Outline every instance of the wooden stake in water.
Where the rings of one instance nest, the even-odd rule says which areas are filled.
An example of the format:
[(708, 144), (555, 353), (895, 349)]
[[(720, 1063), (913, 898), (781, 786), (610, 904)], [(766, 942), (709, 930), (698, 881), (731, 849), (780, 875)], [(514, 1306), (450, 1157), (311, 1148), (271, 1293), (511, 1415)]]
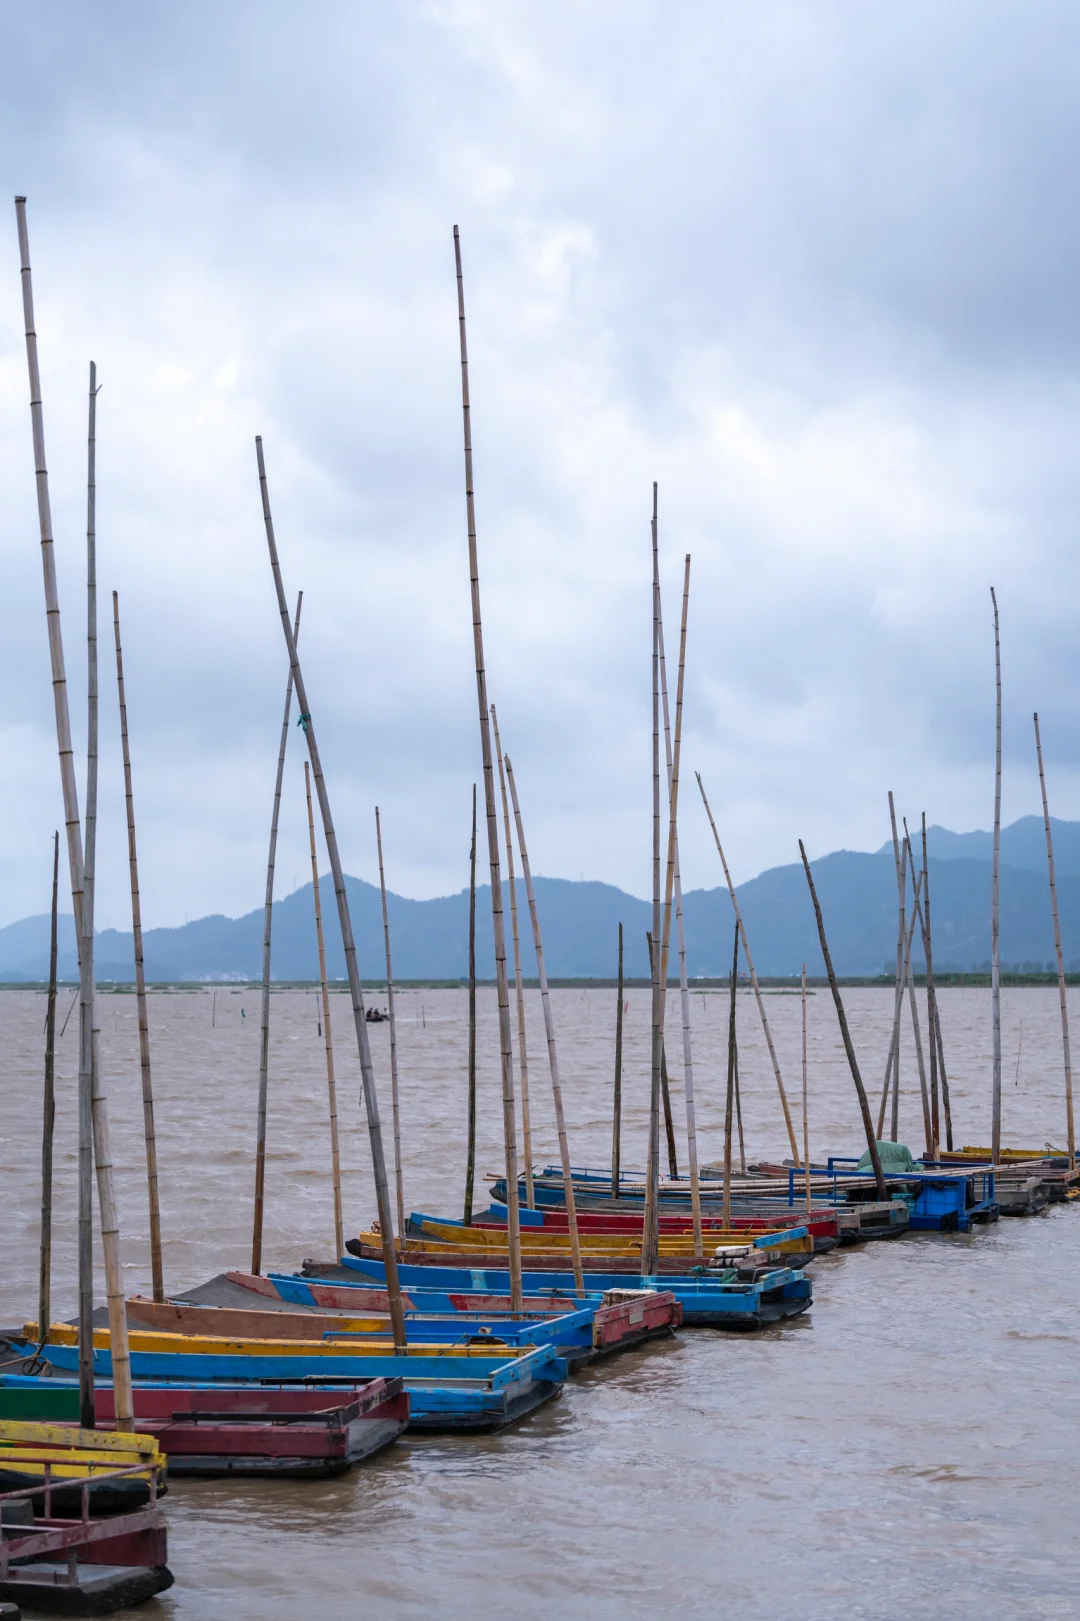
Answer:
[(799, 848), (812, 900), (822, 954), (836, 1010), (842, 1037), (858, 1099), (871, 1162), (875, 1177), (879, 1198), (883, 1201), (888, 1198), (867, 1098), (848, 1025), (828, 946), (821, 910), (804, 846), (800, 839)]
[(495, 706), (490, 710), (499, 773), (507, 864), (507, 885), (510, 899), (518, 1040), (518, 1052), (522, 1118), (524, 1177), (527, 1207), (533, 1208), (535, 1201), (526, 1037), (525, 1010), (511, 825), (505, 773)]
[(1047, 850), (1048, 870), (1057, 967), (1065, 1078), (1066, 1127), (1070, 1171), (1076, 1164), (1070, 1039), (1067, 1006), (1066, 983), (1062, 947), (1052, 841), (1051, 824), (1045, 779), (1038, 714), (1034, 714), (1034, 725)]
[[(911, 1015), (923, 1113), (924, 1128), (925, 1158), (931, 1161), (934, 1157), (934, 1145), (931, 1106), (914, 983), (914, 977), (909, 951), (907, 967), (907, 991)], [(904, 825), (904, 835), (913, 881), (913, 901), (916, 917), (920, 924), (925, 944), (925, 924), (920, 897), (922, 873), (916, 870), (913, 852), (905, 818)]]
[[(287, 684), (277, 763), (269, 843), (264, 906), (264, 928), (262, 968), (259, 1077), (255, 1179), (253, 1209), (252, 1272), (257, 1275), (261, 1272), (264, 1210), (266, 1141), (270, 1028), (270, 991), (273, 905), (277, 839), (284, 767), (290, 724), (294, 677), (290, 667)], [(298, 634), (303, 592), (298, 594), (293, 632), (294, 642)]]
[(138, 864), (129, 739), (118, 602), (118, 593), (113, 591), (113, 620), (124, 779), (133, 934), (133, 942), (140, 1057), (140, 1067), (147, 1177), (153, 1299), (164, 1300), (162, 1245), (154, 1110)]
[(994, 823), (993, 830), (991, 920), (992, 932), (991, 979), (992, 1025), (992, 1160), (995, 1165), (999, 1162), (1001, 1143), (1001, 1069), (1002, 1065), (1000, 999), (1000, 841), (1002, 754), (1002, 710), (999, 619), (995, 590), (991, 586), (994, 626), (996, 694)]
[(256, 438), (256, 449), (263, 516), (279, 612), (319, 804), (337, 903), (360, 1061), (363, 1094), (370, 1144), (389, 1310), (395, 1346), (405, 1347), (406, 1336), (383, 1142), (358, 963), (344, 874), (311, 712), (297, 650), (297, 639), (289, 618), (270, 507), (261, 436)]
[(340, 1258), (344, 1253), (344, 1239), (335, 1069), (318, 864), (309, 761), (304, 760), (306, 806), (307, 810), (322, 1010), (322, 1023), (327, 1075), (335, 1234), (335, 1254)]
[(699, 788), (723, 868), (735, 916), (740, 932), (743, 950), (777, 1085), (794, 1163), (799, 1165), (799, 1147), (768, 1019), (736, 893), (700, 773), (696, 773)]
[(577, 1292), (584, 1293), (584, 1287), (572, 1168), (565, 1120), (553, 1014), (551, 1006), (539, 918), (517, 790), (510, 758), (506, 757), (505, 766), (512, 802), (534, 942), (546, 1036), (555, 1116), (564, 1185), (572, 1264)]
[(661, 982), (660, 797), (659, 588), (656, 565), (657, 505), (657, 486), (654, 481), (652, 524), (654, 566), (653, 575), (653, 644), (652, 667), (653, 773), (653, 896), (650, 950), (652, 1040), (649, 1121), (642, 1251), (641, 1275), (647, 1277), (655, 1275), (659, 1253), (659, 1128), (661, 1077), (663, 1058), (663, 1008)]
[(807, 1214), (810, 1215), (812, 1208), (811, 1167), (808, 1132), (808, 1074), (807, 1051), (807, 1012), (806, 967), (804, 962), (801, 969), (800, 993), (801, 997), (801, 1044), (802, 1090), (803, 1157), (805, 1176), (805, 1193)]
[(51, 1322), (51, 1245), (53, 1190), (53, 1151), (55, 1116), (55, 1062), (58, 926), (59, 832), (54, 833), (54, 848), (50, 940), (50, 960), (45, 1028), (40, 1249), (38, 1322), (43, 1337)]
[(466, 328), (459, 230), (453, 227), (458, 300), (467, 522), (474, 649), (488, 841), (501, 1059), (511, 1310), (522, 1310), (522, 1293), (516, 1127), (512, 1044), (499, 842), (482, 628), (475, 515)]
[(612, 1198), (618, 1198), (621, 1175), (621, 1122), (624, 977), (623, 927), (621, 920), (618, 929), (617, 998), (615, 1042), (615, 1058), (612, 1155)]
[(736, 919), (734, 930), (734, 948), (730, 984), (724, 1148), (724, 1169), (722, 1211), (722, 1221), (725, 1232), (730, 1230), (731, 1222), (732, 1135), (733, 1129), (734, 1085), (736, 1054), (736, 1022), (738, 958), (740, 930)]
[(395, 1187), (398, 1224), (398, 1241), (403, 1244), (405, 1239), (405, 1224), (400, 1122), (399, 1080), (398, 1075), (395, 1006), (389, 919), (383, 860), (380, 813), (376, 805), (375, 813), (384, 937), (389, 1024)]
[(468, 1002), (468, 1071), (467, 1140), (464, 1221), (466, 1226), (472, 1226), (475, 1164), (477, 1089), (476, 1043), (476, 898), (477, 826), (477, 798), (475, 782), (472, 791), (472, 832), (470, 852), (470, 893), (468, 957), (469, 961)]

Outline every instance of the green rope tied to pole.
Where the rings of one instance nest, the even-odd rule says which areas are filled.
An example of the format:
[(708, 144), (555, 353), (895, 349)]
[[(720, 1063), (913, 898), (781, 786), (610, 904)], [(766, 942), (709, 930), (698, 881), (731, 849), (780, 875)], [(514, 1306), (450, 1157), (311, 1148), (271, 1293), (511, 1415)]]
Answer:
[(311, 717), (309, 713), (301, 713), (298, 718), (297, 725), (307, 732), (308, 727)]

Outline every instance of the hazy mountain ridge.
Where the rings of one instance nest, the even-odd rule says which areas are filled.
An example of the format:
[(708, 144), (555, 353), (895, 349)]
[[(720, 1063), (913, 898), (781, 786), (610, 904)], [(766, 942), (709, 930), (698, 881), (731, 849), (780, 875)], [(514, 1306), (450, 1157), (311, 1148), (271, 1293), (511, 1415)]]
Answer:
[[(618, 923), (624, 924), (626, 974), (643, 978), (648, 972), (645, 935), (651, 924), (651, 904), (604, 883), (536, 878), (536, 889), (549, 973), (556, 978), (611, 976), (615, 972)], [(841, 974), (877, 974), (895, 958), (896, 889), (891, 843), (874, 853), (837, 851), (813, 863), (834, 963)], [(964, 970), (986, 966), (990, 953), (990, 833), (955, 834), (937, 826), (928, 830), (935, 966)], [(214, 914), (176, 928), (149, 929), (143, 934), (147, 977), (152, 981), (254, 979), (261, 974), (263, 912), (261, 907), (237, 919)], [(823, 971), (813, 914), (801, 864), (771, 868), (738, 888), (756, 968), (765, 976), (796, 974), (803, 960), (812, 974)], [(1005, 964), (1046, 967), (1053, 961), (1053, 942), (1042, 820), (1026, 816), (1002, 830), (1001, 953)], [(458, 979), (467, 973), (468, 892), (422, 901), (388, 896), (396, 978)], [(683, 898), (689, 974), (720, 976), (730, 969), (734, 915), (725, 888), (689, 891)], [(318, 971), (311, 884), (274, 903), (272, 976), (278, 980), (313, 979)], [(1080, 968), (1080, 823), (1053, 822), (1064, 953), (1068, 965)], [(48, 972), (49, 918), (36, 915), (0, 929), (0, 982), (40, 981)], [(361, 879), (346, 880), (363, 977), (371, 981), (385, 974), (379, 890)], [(108, 928), (95, 938), (99, 979), (127, 982), (134, 976), (132, 935)], [(330, 975), (341, 979), (345, 972), (332, 884), (326, 876), (320, 881)], [(487, 886), (478, 893), (477, 971), (487, 979), (495, 973)], [(60, 920), (60, 973), (68, 981), (78, 977), (73, 926), (69, 915)], [(518, 881), (519, 920), (526, 974), (536, 974), (526, 898)]]

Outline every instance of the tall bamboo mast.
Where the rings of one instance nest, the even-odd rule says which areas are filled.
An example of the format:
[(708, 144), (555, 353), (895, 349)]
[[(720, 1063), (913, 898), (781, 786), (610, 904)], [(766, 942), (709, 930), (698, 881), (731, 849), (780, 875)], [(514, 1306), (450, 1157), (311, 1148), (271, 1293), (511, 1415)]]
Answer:
[(522, 1310), (522, 1291), (516, 1127), (512, 1045), (499, 842), (483, 643), (475, 518), (470, 403), (465, 312), (459, 230), (453, 227), (458, 301), (467, 522), (474, 649), (488, 842), (501, 1059), (511, 1310)]
[[(934, 1144), (931, 1106), (914, 983), (914, 973), (909, 952), (907, 967), (907, 991), (912, 1022), (924, 1123), (925, 1155), (927, 1159), (934, 1159)], [(916, 870), (913, 851), (905, 818), (904, 823), (904, 835), (911, 871), (913, 886), (913, 901), (915, 916), (919, 923), (925, 948), (925, 921), (920, 896), (923, 876), (921, 870)]]
[(621, 1121), (624, 976), (623, 925), (620, 920), (618, 927), (617, 1001), (615, 1039), (615, 1064), (613, 1110), (612, 1163), (612, 1197), (617, 1198), (619, 1194), (621, 1173)]
[(50, 940), (50, 959), (45, 1030), (42, 1155), (42, 1174), (38, 1318), (40, 1337), (44, 1337), (51, 1323), (51, 1252), (53, 1189), (53, 1154), (55, 1115), (55, 1061), (58, 923), (59, 832), (54, 833), (54, 848)]
[(93, 1025), (93, 950), (86, 951), (85, 870), (62, 641), (44, 438), (43, 417), (26, 215), (25, 197), (16, 197), (16, 204), (35, 467), (35, 477), (57, 734), (76, 937), (79, 942), (81, 1021), (79, 1092), (79, 1258), (80, 1423), (93, 1428), (92, 1261), (92, 1189), (94, 1153), (97, 1149), (99, 1198), (106, 1274), (117, 1429), (129, 1430), (133, 1423), (129, 1355), (117, 1243), (111, 1162), (108, 1151), (107, 1102), (99, 1086), (95, 1092)]
[(375, 814), (384, 938), (389, 1024), (393, 1138), (394, 1144), (394, 1171), (399, 1243), (404, 1244), (405, 1227), (402, 1156), (401, 1149), (400, 1110), (396, 1031), (395, 1001), (388, 908), (383, 859), (380, 811), (376, 805)]
[[(672, 912), (672, 888), (669, 874), (665, 886), (661, 917), (660, 975), (661, 1070), (660, 1084), (669, 1173), (674, 1180), (678, 1178), (677, 1150), (666, 1060), (666, 1045), (664, 1035), (669, 949)], [(652, 533), (653, 574), (656, 599), (657, 636), (659, 648), (659, 676), (665, 744), (669, 816), (672, 775), (672, 751), (671, 730), (667, 691), (658, 549), (658, 524), (655, 512)]]
[(659, 1128), (661, 1076), (663, 1056), (663, 1007), (660, 982), (661, 964), (660, 922), (661, 917), (660, 868), (660, 780), (659, 619), (660, 606), (657, 567), (657, 485), (654, 481), (652, 525), (653, 553), (653, 638), (652, 673), (653, 769), (653, 882), (652, 925), (650, 943), (651, 1001), (651, 1069), (649, 1123), (641, 1269), (641, 1276), (653, 1276), (657, 1269), (659, 1253)]
[(344, 1237), (335, 1069), (331, 1020), (314, 817), (310, 777), (310, 762), (305, 758), (304, 765), (306, 807), (307, 811), (322, 1009), (322, 1020), (327, 1074), (335, 1239), (335, 1254), (340, 1258), (344, 1253)]
[[(290, 725), (294, 675), (290, 667), (287, 683), (277, 762), (269, 841), (264, 906), (264, 929), (262, 966), (259, 1077), (251, 1271), (256, 1275), (261, 1272), (264, 1212), (266, 1140), (270, 1030), (270, 996), (273, 906), (277, 840), (285, 758)], [(298, 635), (303, 593), (298, 592), (293, 632), (294, 640)]]
[(118, 593), (113, 591), (113, 620), (124, 779), (133, 931), (133, 942), (147, 1177), (153, 1298), (158, 1301), (164, 1300), (163, 1268), (156, 1142), (139, 880), (130, 752), (118, 600)]
[(464, 1211), (465, 1226), (472, 1226), (475, 1163), (477, 1087), (476, 1048), (476, 877), (477, 845), (477, 807), (476, 786), (474, 782), (472, 792), (472, 832), (470, 852), (470, 885), (468, 963), (468, 1065), (466, 1173)]
[(524, 1165), (523, 1170), (527, 1206), (533, 1208), (535, 1201), (533, 1175), (533, 1160), (528, 1078), (524, 990), (522, 971), (512, 834), (506, 780), (495, 706), (490, 711), (499, 774), (507, 865), (507, 884), (510, 900), (515, 986)]
[(797, 1166), (800, 1161), (799, 1147), (764, 1002), (749, 946), (747, 933), (726, 859), (700, 773), (695, 774), (721, 861), (741, 938), (742, 946), (778, 1089), (793, 1159)]
[(1046, 786), (1038, 714), (1034, 713), (1034, 725), (1047, 850), (1048, 869), (1058, 982), (1065, 1077), (1066, 1126), (1070, 1170), (1074, 1169), (1076, 1161), (1072, 1081), (1071, 1051), (1068, 1018), (1065, 972), (1064, 968), (1052, 842), (1051, 824)]
[[(86, 826), (84, 856), (84, 943), (91, 962), (91, 1105), (107, 1304), (113, 1360), (118, 1430), (134, 1428), (130, 1381), (126, 1313), (119, 1244), (119, 1227), (106, 1097), (100, 1064), (100, 1040), (93, 968), (96, 867), (96, 834), (99, 766), (99, 684), (96, 561), (96, 364), (89, 364), (87, 515), (87, 603), (88, 709)], [(123, 1366), (123, 1376), (116, 1376), (117, 1345)]]
[(370, 1143), (389, 1308), (395, 1346), (405, 1346), (406, 1339), (383, 1142), (359, 970), (344, 875), (314, 725), (297, 651), (296, 635), (290, 622), (279, 561), (268, 493), (261, 436), (255, 439), (263, 516), (280, 617), (286, 641), (295, 690), (312, 769), (335, 890), (358, 1046), (364, 1100)]
[(664, 715), (670, 815), (667, 884), (669, 893), (665, 913), (665, 945), (661, 969), (661, 993), (666, 1002), (667, 970), (667, 948), (670, 935), (670, 914), (673, 901), (676, 924), (676, 940), (679, 962), (680, 1004), (683, 1056), (684, 1089), (695, 1260), (703, 1260), (700, 1189), (690, 1017), (690, 1003), (686, 957), (685, 924), (683, 912), (677, 816), (679, 793), (689, 588), (691, 556), (685, 555), (676, 694), (674, 740), (672, 746), (664, 654), (662, 602), (659, 623), (661, 686)]
[(730, 1231), (731, 1221), (732, 1134), (733, 1127), (734, 1084), (736, 1053), (736, 1024), (738, 957), (740, 933), (737, 920), (734, 927), (734, 948), (730, 984), (724, 1143), (722, 1212), (722, 1224), (725, 1232)]
[(934, 1158), (938, 1157), (940, 1149), (940, 1118), (938, 1076), (937, 1007), (932, 955), (931, 916), (926, 815), (922, 812), (921, 821), (924, 928), (923, 934), (928, 1030), (930, 1099)]
[(1002, 1068), (1000, 996), (1000, 847), (1002, 748), (1002, 708), (999, 619), (995, 590), (991, 586), (994, 626), (996, 694), (995, 755), (995, 788), (992, 867), (992, 924), (991, 989), (992, 1015), (992, 1162), (998, 1164), (1001, 1145), (1001, 1072)]
[(565, 1200), (570, 1240), (571, 1258), (576, 1290), (583, 1294), (584, 1286), (573, 1177), (564, 1112), (555, 1030), (547, 977), (540, 924), (520, 807), (511, 761), (507, 755), (505, 768), (513, 806), (515, 823), (533, 935), (549, 1059), (554, 1108), (565, 1192)]
[(837, 1015), (843, 1041), (858, 1099), (869, 1153), (875, 1177), (879, 1198), (883, 1201), (888, 1197), (867, 1098), (854, 1049), (828, 946), (821, 910), (804, 846), (800, 839), (799, 846), (813, 905), (821, 949)]
[(898, 941), (893, 1024), (877, 1126), (877, 1137), (883, 1138), (885, 1114), (892, 1085), (892, 1113), (891, 1140), (898, 1141), (900, 1031), (906, 975), (904, 951), (908, 933), (906, 919), (907, 845), (897, 846), (895, 816), (891, 791), (890, 808), (894, 837), (894, 854), (898, 886)]
[(890, 1052), (894, 1085), (892, 1112), (892, 1140), (897, 1141), (898, 1126), (900, 1045), (900, 1033), (903, 992), (903, 956), (905, 931), (906, 881), (906, 848), (901, 855), (899, 843), (893, 794), (891, 789), (888, 794), (890, 819), (898, 892), (898, 927), (896, 961), (896, 991), (892, 1040)]
[(15, 198), (19, 243), (37, 500), (56, 728), (65, 818), (65, 830), (80, 974), (80, 1046), (78, 1099), (78, 1235), (80, 1423), (83, 1428), (94, 1428), (92, 1323), (93, 1307), (92, 1199), (93, 1195), (92, 1041), (93, 963), (84, 948), (83, 931), (84, 863), (60, 617), (45, 448), (40, 378), (24, 196)]
[[(914, 907), (910, 919), (906, 928), (900, 985), (900, 999), (901, 1013), (903, 1008), (903, 998), (910, 979), (912, 942), (918, 918)], [(898, 1142), (898, 1128), (896, 1121), (898, 1114), (899, 1082), (899, 1071), (891, 1076), (894, 1089), (893, 1099), (894, 1133), (892, 1140)], [(883, 1094), (879, 1119), (879, 1136), (888, 1094), (889, 1074), (886, 1074), (886, 1090)], [(902, 862), (906, 874), (907, 850), (906, 845), (902, 847)]]
[(805, 1177), (805, 1194), (808, 1217), (812, 1210), (811, 1166), (809, 1150), (808, 1125), (808, 1090), (806, 966), (803, 962), (801, 970), (800, 992), (801, 998), (801, 1047), (802, 1093), (803, 1155)]

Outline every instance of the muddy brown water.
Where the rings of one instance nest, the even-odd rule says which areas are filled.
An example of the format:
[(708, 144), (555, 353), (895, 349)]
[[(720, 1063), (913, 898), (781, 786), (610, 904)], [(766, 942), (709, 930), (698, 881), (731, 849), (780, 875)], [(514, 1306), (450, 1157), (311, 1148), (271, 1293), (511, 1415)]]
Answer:
[[(177, 1482), (167, 1500), (173, 1591), (131, 1615), (187, 1621), (395, 1618), (704, 1616), (769, 1621), (777, 1615), (929, 1621), (1073, 1615), (1080, 1574), (1073, 1478), (1079, 1412), (1080, 1211), (1060, 1208), (963, 1237), (924, 1235), (833, 1254), (815, 1263), (813, 1312), (791, 1324), (747, 1338), (696, 1329), (585, 1371), (557, 1401), (499, 1437), (410, 1439), (344, 1478), (320, 1484)], [(219, 987), (150, 997), (167, 1286), (178, 1290), (250, 1259), (259, 994)], [(333, 1234), (323, 1056), (314, 994), (274, 993), (265, 1258), (276, 1269), (331, 1251)], [(459, 1214), (463, 1188), (466, 992), (424, 989), (398, 997), (406, 1207)], [(0, 1324), (36, 1313), (43, 995), (1, 993), (0, 1162), (6, 1203), (0, 1250)], [(1004, 1140), (1025, 1145), (1062, 1142), (1064, 1111), (1056, 990), (1004, 990)], [(150, 1289), (134, 996), (104, 994), (99, 1005), (129, 1291)], [(614, 991), (569, 989), (553, 992), (573, 1156), (578, 1163), (609, 1163)], [(989, 1129), (989, 992), (953, 988), (940, 994), (958, 1142), (986, 1142)], [(828, 996), (809, 999), (811, 1152), (860, 1152), (859, 1117)], [(54, 1316), (74, 1311), (76, 1012), (58, 1049)], [(347, 1227), (356, 1231), (375, 1211), (347, 1000), (333, 997)], [(753, 999), (741, 993), (738, 1010), (747, 1145), (751, 1158), (784, 1155), (786, 1137)], [(691, 1003), (702, 1160), (721, 1157), (727, 997), (694, 992)], [(623, 1165), (641, 1164), (646, 1126), (648, 993), (628, 994)], [(880, 1089), (892, 1010), (891, 991), (845, 992), (853, 1034), (870, 1090)], [(498, 1169), (500, 1118), (494, 996), (482, 991), (479, 1169)], [(528, 993), (535, 1160), (557, 1157), (538, 995)], [(799, 997), (773, 994), (766, 1002), (794, 1107), (799, 1095)], [(918, 1151), (922, 1126), (909, 1022), (905, 1021), (900, 1135)], [(385, 1125), (389, 1134), (388, 1030), (370, 1029)]]

